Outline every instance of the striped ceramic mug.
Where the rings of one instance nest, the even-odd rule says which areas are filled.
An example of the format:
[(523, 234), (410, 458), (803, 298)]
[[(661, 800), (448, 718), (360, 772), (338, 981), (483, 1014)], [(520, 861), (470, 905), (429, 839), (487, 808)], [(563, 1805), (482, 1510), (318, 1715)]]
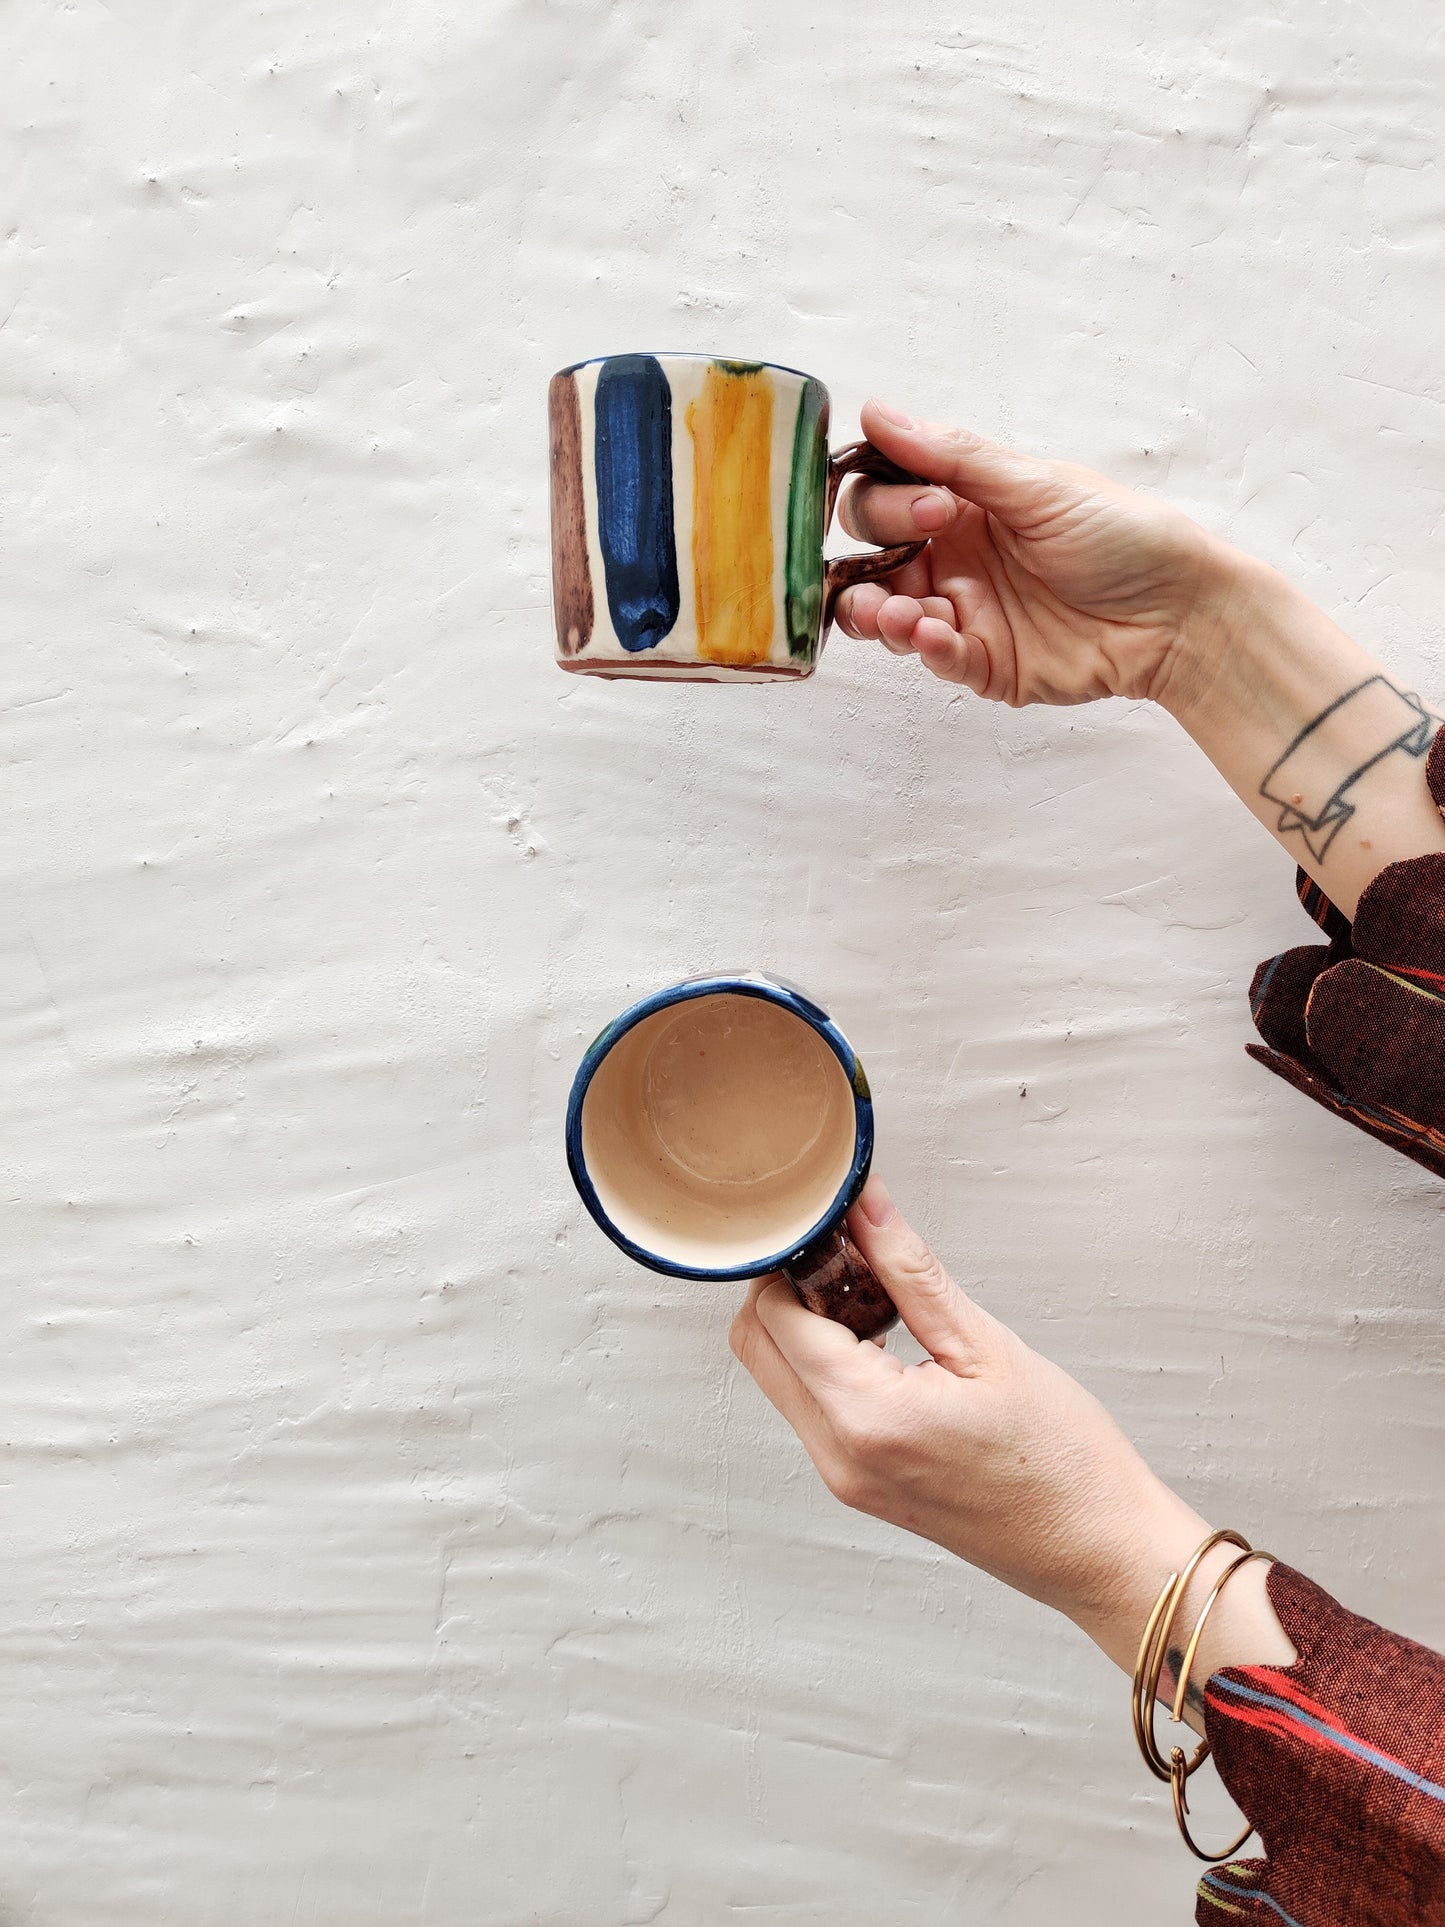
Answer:
[(914, 480), (865, 441), (828, 454), (828, 390), (814, 378), (783, 366), (682, 354), (626, 354), (579, 363), (555, 375), (550, 386), (552, 558), (557, 660), (567, 670), (611, 677), (761, 681), (812, 674), (841, 588), (888, 574), (922, 551), (922, 541), (828, 561), (823, 546), (841, 480), (855, 470), (892, 482)]

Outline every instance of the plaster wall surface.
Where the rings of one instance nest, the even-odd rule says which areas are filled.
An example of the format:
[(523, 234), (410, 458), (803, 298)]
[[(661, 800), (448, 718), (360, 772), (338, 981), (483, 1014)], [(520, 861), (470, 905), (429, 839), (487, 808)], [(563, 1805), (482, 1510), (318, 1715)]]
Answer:
[(0, 255), (3, 1253), (0, 1305), (0, 1922), (11, 1927), (675, 1927), (1185, 1921), (1194, 1876), (1129, 1736), (1125, 1682), (1068, 1628), (937, 1551), (836, 1506), (725, 1348), (733, 1296), (639, 1274), (592, 1230), (567, 1184), (559, 1125), (572, 1066), (599, 1024), (643, 989), (713, 965), (763, 963), (814, 989), (860, 1046), (879, 1104), (879, 1169), (972, 1291), (1086, 1382), (1206, 1515), (1238, 1525), (1386, 1624), (1445, 1642), (1440, 1303), (1445, 1190), (1248, 1063), (1245, 988), (1258, 958), (1309, 935), (1283, 858), (1166, 718), (1143, 707), (997, 712), (846, 639), (800, 689), (588, 686), (550, 664), (543, 389), (555, 366), (605, 350), (672, 346), (782, 359), (831, 383), (841, 441), (867, 392), (1109, 469), (1281, 565), (1414, 686), (1445, 696), (1440, 550), (1445, 418), (1440, 346), (1445, 39), (1405, 0), (1261, 9), (1206, 0), (781, 5), (82, 0), (7, 11)]

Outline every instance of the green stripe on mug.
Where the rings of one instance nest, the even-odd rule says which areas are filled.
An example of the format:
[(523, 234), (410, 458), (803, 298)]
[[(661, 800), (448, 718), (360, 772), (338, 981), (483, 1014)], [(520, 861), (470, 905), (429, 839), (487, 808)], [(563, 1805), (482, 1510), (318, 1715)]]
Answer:
[(799, 397), (794, 433), (788, 503), (785, 572), (785, 616), (790, 656), (796, 659), (810, 659), (817, 647), (821, 625), (828, 484), (828, 394), (821, 383), (809, 377)]

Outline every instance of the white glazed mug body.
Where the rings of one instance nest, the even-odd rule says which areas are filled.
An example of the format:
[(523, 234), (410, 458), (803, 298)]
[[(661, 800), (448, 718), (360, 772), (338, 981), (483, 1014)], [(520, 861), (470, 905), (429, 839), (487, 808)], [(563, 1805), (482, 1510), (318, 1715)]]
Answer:
[(554, 377), (549, 391), (553, 588), (557, 659), (563, 669), (609, 677), (699, 680), (791, 681), (812, 674), (829, 624), (832, 602), (843, 583), (881, 576), (919, 552), (921, 543), (827, 563), (823, 549), (839, 481), (853, 467), (894, 480), (908, 479), (867, 443), (828, 456), (828, 390), (813, 377), (778, 365), (690, 355), (628, 354), (575, 364)]

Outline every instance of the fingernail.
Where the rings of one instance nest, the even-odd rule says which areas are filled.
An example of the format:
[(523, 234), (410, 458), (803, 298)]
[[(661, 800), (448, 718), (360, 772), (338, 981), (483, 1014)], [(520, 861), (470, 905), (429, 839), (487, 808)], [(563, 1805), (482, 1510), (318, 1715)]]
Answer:
[(915, 524), (926, 532), (935, 532), (942, 529), (951, 518), (951, 507), (937, 491), (931, 490), (914, 497), (910, 505)]
[(870, 404), (884, 419), (901, 428), (912, 429), (918, 426), (912, 418), (875, 398)]
[(896, 1208), (881, 1178), (871, 1175), (858, 1199), (858, 1208), (867, 1221), (875, 1227), (881, 1227), (889, 1222), (896, 1214)]

